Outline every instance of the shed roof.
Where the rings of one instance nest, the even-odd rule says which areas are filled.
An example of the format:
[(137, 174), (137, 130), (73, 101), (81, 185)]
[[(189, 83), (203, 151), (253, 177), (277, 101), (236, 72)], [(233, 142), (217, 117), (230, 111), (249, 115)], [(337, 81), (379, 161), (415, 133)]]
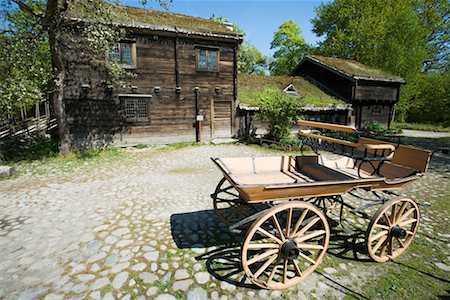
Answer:
[[(116, 15), (114, 21), (121, 25), (126, 27), (146, 29), (164, 31), (186, 33), (197, 33), (201, 35), (208, 35), (222, 37), (230, 37), (238, 40), (242, 40), (242, 35), (223, 23), (208, 19), (163, 11), (140, 8), (136, 7), (111, 4), (116, 12)], [(78, 19), (83, 18), (83, 13), (75, 7), (72, 11), (72, 18)]]
[(337, 72), (345, 76), (358, 80), (386, 81), (392, 82), (405, 83), (405, 80), (398, 76), (392, 74), (386, 71), (368, 66), (357, 61), (353, 60), (331, 57), (327, 57), (316, 55), (312, 55), (307, 57), (297, 66), (293, 72), (293, 74), (298, 74), (299, 69), (305, 60), (311, 61), (315, 63)]
[(291, 85), (290, 90), (293, 87), (298, 94), (302, 99), (306, 107), (315, 108), (313, 107), (320, 108), (330, 107), (337, 108), (347, 108), (347, 104), (343, 101), (336, 98), (324, 92), (320, 88), (301, 77), (295, 76), (272, 76), (258, 75), (238, 74), (238, 96), (241, 106), (246, 107), (257, 107), (258, 105), (257, 95), (261, 92), (268, 88), (274, 88), (283, 92), (287, 87)]

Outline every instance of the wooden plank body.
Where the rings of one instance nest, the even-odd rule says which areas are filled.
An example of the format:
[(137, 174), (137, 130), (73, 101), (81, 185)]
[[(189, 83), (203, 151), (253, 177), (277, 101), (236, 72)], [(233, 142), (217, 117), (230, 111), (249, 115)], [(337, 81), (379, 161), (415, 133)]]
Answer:
[(386, 190), (397, 189), (421, 177), (421, 173), (417, 170), (413, 170), (396, 165), (394, 166), (387, 164), (385, 169), (381, 168), (381, 173), (391, 174), (387, 177), (379, 176), (372, 176), (370, 170), (360, 170), (365, 177), (359, 178), (357, 168), (358, 161), (346, 157), (336, 160), (327, 160), (320, 156), (279, 156), (273, 157), (229, 158), (213, 160), (225, 177), (236, 189), (245, 201), (252, 203), (265, 202), (270, 200), (341, 195), (355, 188), (367, 188), (373, 190)]

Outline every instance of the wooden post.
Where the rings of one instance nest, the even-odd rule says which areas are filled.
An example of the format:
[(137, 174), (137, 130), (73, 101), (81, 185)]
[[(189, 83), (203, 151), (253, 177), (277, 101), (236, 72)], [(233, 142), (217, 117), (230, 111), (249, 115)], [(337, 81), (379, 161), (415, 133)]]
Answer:
[(211, 135), (211, 139), (215, 138), (214, 137), (214, 105), (214, 98), (211, 98), (210, 101), (210, 121)]

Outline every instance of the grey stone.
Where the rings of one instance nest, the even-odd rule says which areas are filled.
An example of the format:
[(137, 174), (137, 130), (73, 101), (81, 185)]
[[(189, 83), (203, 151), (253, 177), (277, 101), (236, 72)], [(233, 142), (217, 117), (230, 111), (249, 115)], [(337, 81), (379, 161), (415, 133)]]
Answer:
[(139, 276), (143, 281), (145, 283), (153, 283), (159, 279), (157, 275), (147, 272), (142, 272), (144, 273), (140, 273)]
[(134, 271), (142, 271), (146, 268), (146, 264), (144, 263), (140, 263), (133, 265), (131, 269)]
[(222, 290), (233, 291), (236, 289), (236, 286), (228, 283), (224, 281), (221, 281), (220, 286)]
[(122, 240), (120, 241), (115, 245), (119, 248), (121, 248), (129, 245), (133, 243), (133, 240), (132, 240), (126, 239), (128, 240)]
[(121, 228), (114, 230), (112, 233), (112, 235), (116, 236), (120, 236), (130, 233), (130, 230), (127, 228)]
[(77, 279), (82, 282), (87, 282), (93, 280), (95, 277), (95, 275), (91, 274), (81, 274), (77, 276)]
[(106, 257), (107, 254), (103, 252), (102, 252), (95, 254), (88, 258), (87, 263), (93, 263), (98, 261)]
[(99, 279), (98, 279), (92, 284), (90, 288), (93, 290), (97, 290), (102, 288), (109, 284), (110, 282), (108, 278), (107, 277), (103, 277)]
[(97, 300), (99, 300), (101, 297), (101, 295), (99, 291), (93, 291), (95, 292), (91, 292), (89, 295), (90, 299)]
[(147, 290), (146, 295), (150, 297), (151, 296), (155, 295), (158, 291), (157, 287), (151, 287)]
[(187, 297), (188, 300), (204, 300), (208, 299), (207, 294), (207, 293), (203, 288), (199, 287), (196, 288), (188, 292)]
[(174, 291), (180, 290), (185, 291), (195, 282), (191, 279), (187, 279), (185, 280), (175, 281), (172, 287)]
[(128, 272), (121, 272), (115, 277), (112, 283), (112, 287), (117, 290), (121, 288), (128, 278)]
[(131, 299), (131, 295), (129, 294), (124, 295), (121, 299), (122, 300), (130, 300)]
[(64, 294), (56, 294), (50, 293), (52, 294), (48, 294), (44, 299), (45, 300), (60, 300), (64, 299)]
[(338, 272), (337, 270), (331, 267), (328, 267), (324, 268), (324, 271), (328, 274), (334, 274)]
[(144, 254), (144, 258), (149, 261), (155, 261), (157, 260), (159, 256), (159, 252), (155, 251), (150, 251), (152, 252), (148, 252)]
[(104, 297), (103, 300), (115, 300), (114, 296), (113, 296), (112, 292), (108, 292)]
[(115, 265), (118, 259), (117, 256), (113, 255), (106, 257), (104, 264), (105, 262), (105, 265), (110, 266), (111, 266)]
[(123, 262), (125, 263), (120, 263), (113, 266), (111, 270), (112, 273), (118, 273), (127, 268), (131, 264), (128, 262)]
[(39, 289), (27, 290), (23, 292), (22, 292), (18, 298), (18, 300), (30, 300), (36, 298), (41, 294), (47, 290), (44, 288), (37, 288)]
[(154, 299), (159, 300), (175, 300), (177, 299), (173, 296), (169, 294), (162, 294), (158, 296)]
[(7, 166), (0, 166), (0, 177), (8, 177), (12, 176), (15, 172), (15, 169), (13, 167)]
[(179, 270), (178, 269), (175, 273), (174, 277), (177, 281), (178, 280), (189, 278), (189, 274), (187, 270), (183, 269)]
[(194, 275), (196, 280), (199, 284), (203, 284), (207, 283), (210, 279), (210, 276), (208, 272), (199, 272)]
[(450, 266), (447, 265), (443, 263), (438, 262), (440, 263), (435, 263), (435, 264), (438, 268), (447, 272), (450, 272)]

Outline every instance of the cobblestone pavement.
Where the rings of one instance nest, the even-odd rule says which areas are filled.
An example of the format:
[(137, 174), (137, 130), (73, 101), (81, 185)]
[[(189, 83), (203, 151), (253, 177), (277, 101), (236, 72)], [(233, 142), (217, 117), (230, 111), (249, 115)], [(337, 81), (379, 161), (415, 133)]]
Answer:
[[(221, 178), (220, 173), (210, 161), (210, 156), (229, 157), (256, 155), (274, 155), (271, 151), (238, 145), (194, 147), (162, 151), (153, 149), (126, 153), (126, 158), (95, 166), (82, 166), (68, 172), (54, 171), (37, 174), (24, 174), (16, 178), (0, 181), (0, 299), (31, 299), (35, 298), (54, 299), (143, 299), (147, 298), (166, 299), (184, 298), (191, 299), (235, 299), (291, 297), (300, 298), (319, 297), (344, 298), (346, 294), (360, 295), (361, 287), (370, 278), (351, 260), (338, 264), (326, 263), (303, 282), (285, 291), (270, 291), (258, 289), (247, 281), (241, 281), (244, 273), (240, 268), (239, 255), (241, 236), (232, 235), (214, 216), (210, 195)], [(423, 187), (433, 186), (442, 174), (431, 173), (419, 184), (413, 185), (410, 191), (424, 194)], [(431, 218), (425, 215), (425, 228), (431, 224)], [(439, 262), (442, 268), (448, 268), (449, 261)], [(361, 269), (369, 271), (371, 267), (366, 263)], [(439, 189), (433, 192), (439, 198)], [(222, 269), (225, 260), (228, 267)], [(361, 222), (355, 217), (354, 222)]]

